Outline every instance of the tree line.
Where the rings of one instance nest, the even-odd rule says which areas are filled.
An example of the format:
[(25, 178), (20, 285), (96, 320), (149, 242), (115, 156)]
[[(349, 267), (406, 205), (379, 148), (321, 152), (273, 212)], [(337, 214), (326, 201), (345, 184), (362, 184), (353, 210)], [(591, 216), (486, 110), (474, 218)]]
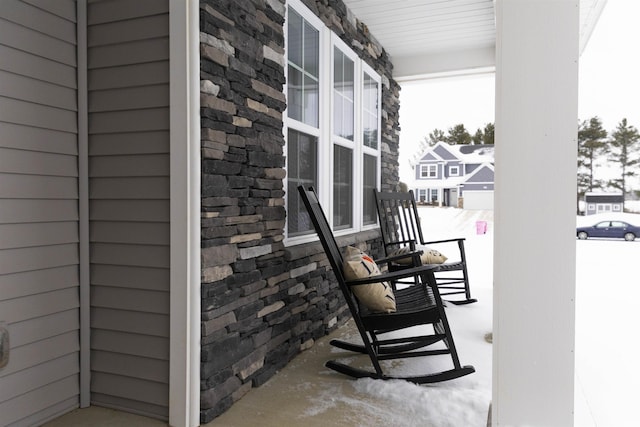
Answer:
[(439, 129), (434, 129), (426, 138), (425, 136), (421, 142), (421, 148), (434, 145), (441, 141), (452, 145), (473, 144), (494, 144), (494, 123), (487, 123), (484, 128), (478, 128), (475, 134), (471, 135), (467, 130), (463, 124), (458, 124), (448, 129), (447, 133)]
[[(628, 179), (638, 175), (638, 167), (640, 163), (640, 135), (637, 129), (628, 123), (627, 119), (623, 118), (612, 132), (608, 132), (603, 128), (601, 120), (597, 116), (579, 123), (578, 136), (578, 188), (577, 197), (579, 201), (587, 192), (610, 189), (619, 190), (625, 195), (628, 191)], [(598, 162), (603, 160), (611, 162), (619, 167), (619, 174), (615, 179), (606, 180), (596, 178), (595, 170)]]

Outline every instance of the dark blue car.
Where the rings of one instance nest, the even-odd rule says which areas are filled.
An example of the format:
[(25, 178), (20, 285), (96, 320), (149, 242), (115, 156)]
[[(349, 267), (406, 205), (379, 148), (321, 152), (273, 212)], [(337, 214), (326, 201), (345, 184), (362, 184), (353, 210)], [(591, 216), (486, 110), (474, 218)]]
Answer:
[(582, 240), (589, 238), (621, 238), (632, 242), (638, 236), (640, 236), (640, 227), (635, 226), (625, 222), (616, 220), (612, 221), (607, 220), (599, 222), (592, 226), (577, 228), (577, 237)]

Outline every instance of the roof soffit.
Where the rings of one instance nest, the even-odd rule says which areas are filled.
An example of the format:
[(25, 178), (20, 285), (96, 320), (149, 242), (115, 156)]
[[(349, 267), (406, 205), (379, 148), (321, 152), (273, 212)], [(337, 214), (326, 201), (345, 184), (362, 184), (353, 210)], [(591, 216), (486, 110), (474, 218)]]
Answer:
[[(492, 72), (495, 65), (495, 0), (343, 0), (351, 13), (367, 26), (370, 32), (381, 44), (390, 55), (394, 64), (394, 78), (399, 81), (407, 81), (440, 74), (475, 73)], [(583, 51), (605, 5), (607, 0), (580, 0), (580, 51)]]

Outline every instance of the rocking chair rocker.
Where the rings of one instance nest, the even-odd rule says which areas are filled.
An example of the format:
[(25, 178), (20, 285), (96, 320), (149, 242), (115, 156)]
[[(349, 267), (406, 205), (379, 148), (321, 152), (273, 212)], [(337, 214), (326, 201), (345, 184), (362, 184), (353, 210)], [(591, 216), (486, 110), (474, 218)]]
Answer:
[[(306, 189), (299, 185), (298, 190), (348, 305), (362, 340), (364, 344), (357, 344), (333, 339), (330, 344), (341, 349), (368, 355), (373, 366), (373, 371), (355, 367), (333, 360), (327, 362), (324, 366), (341, 373), (355, 378), (400, 379), (418, 384), (431, 383), (454, 379), (475, 372), (474, 366), (461, 366), (444, 308), (433, 273), (440, 267), (433, 265), (424, 265), (354, 280), (347, 280), (343, 271), (345, 260), (335, 240), (313, 188)], [(382, 313), (374, 312), (363, 304), (354, 293), (354, 287), (365, 286), (382, 282), (395, 282), (404, 278), (415, 278), (416, 282), (411, 286), (394, 290), (396, 308), (395, 312)], [(450, 355), (453, 367), (444, 371), (412, 376), (395, 376), (384, 373), (380, 362), (384, 360), (409, 358), (434, 355)], [(408, 328), (426, 325), (428, 334), (433, 326), (433, 334), (422, 335), (425, 331), (421, 328), (409, 331)], [(398, 331), (404, 332), (403, 337), (390, 336), (387, 334)], [(437, 348), (426, 349), (432, 345), (441, 342), (445, 345)], [(393, 258), (381, 261), (392, 261)]]

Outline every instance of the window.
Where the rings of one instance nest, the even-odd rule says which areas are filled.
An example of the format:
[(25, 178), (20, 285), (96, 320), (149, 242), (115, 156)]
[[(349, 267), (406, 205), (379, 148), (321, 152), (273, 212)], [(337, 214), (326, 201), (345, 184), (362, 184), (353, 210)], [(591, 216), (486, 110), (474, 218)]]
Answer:
[(455, 165), (457, 166), (449, 166), (449, 176), (459, 176), (459, 166)]
[(362, 108), (362, 139), (363, 143), (362, 148), (363, 152), (362, 156), (363, 164), (363, 193), (362, 197), (363, 209), (363, 226), (375, 226), (377, 222), (377, 210), (375, 205), (374, 190), (378, 188), (379, 174), (379, 160), (380, 154), (378, 149), (379, 145), (380, 110), (379, 108), (381, 91), (379, 78), (374, 78), (375, 73), (365, 64), (363, 64), (363, 85)]
[(287, 165), (286, 202), (287, 210), (286, 243), (291, 244), (302, 243), (315, 238), (307, 213), (298, 197), (297, 185), (313, 185), (336, 233), (350, 233), (377, 226), (377, 216), (374, 200), (374, 190), (380, 187), (380, 155), (381, 77), (354, 53), (338, 36), (334, 34), (299, 0), (288, 0), (286, 41), (287, 73), (287, 109), (284, 119), (286, 141)]
[(438, 201), (438, 190), (436, 189), (431, 189), (431, 202), (435, 202)]
[(354, 139), (355, 103), (355, 66), (356, 56), (343, 46), (333, 42), (332, 104), (333, 118), (332, 124), (333, 128), (332, 137), (334, 147), (333, 156), (333, 230), (344, 230), (353, 228), (354, 224), (354, 156), (355, 146)]
[(436, 178), (437, 176), (437, 165), (421, 165), (420, 176), (422, 178)]
[(287, 115), (296, 126), (289, 126), (287, 132), (287, 177), (288, 210), (287, 235), (294, 236), (309, 233), (312, 228), (308, 215), (297, 192), (297, 185), (318, 187), (318, 148), (320, 105), (319, 89), (320, 73), (320, 59), (319, 55), (320, 31), (294, 10), (290, 8), (288, 17), (287, 36), (288, 55), (287, 74)]

